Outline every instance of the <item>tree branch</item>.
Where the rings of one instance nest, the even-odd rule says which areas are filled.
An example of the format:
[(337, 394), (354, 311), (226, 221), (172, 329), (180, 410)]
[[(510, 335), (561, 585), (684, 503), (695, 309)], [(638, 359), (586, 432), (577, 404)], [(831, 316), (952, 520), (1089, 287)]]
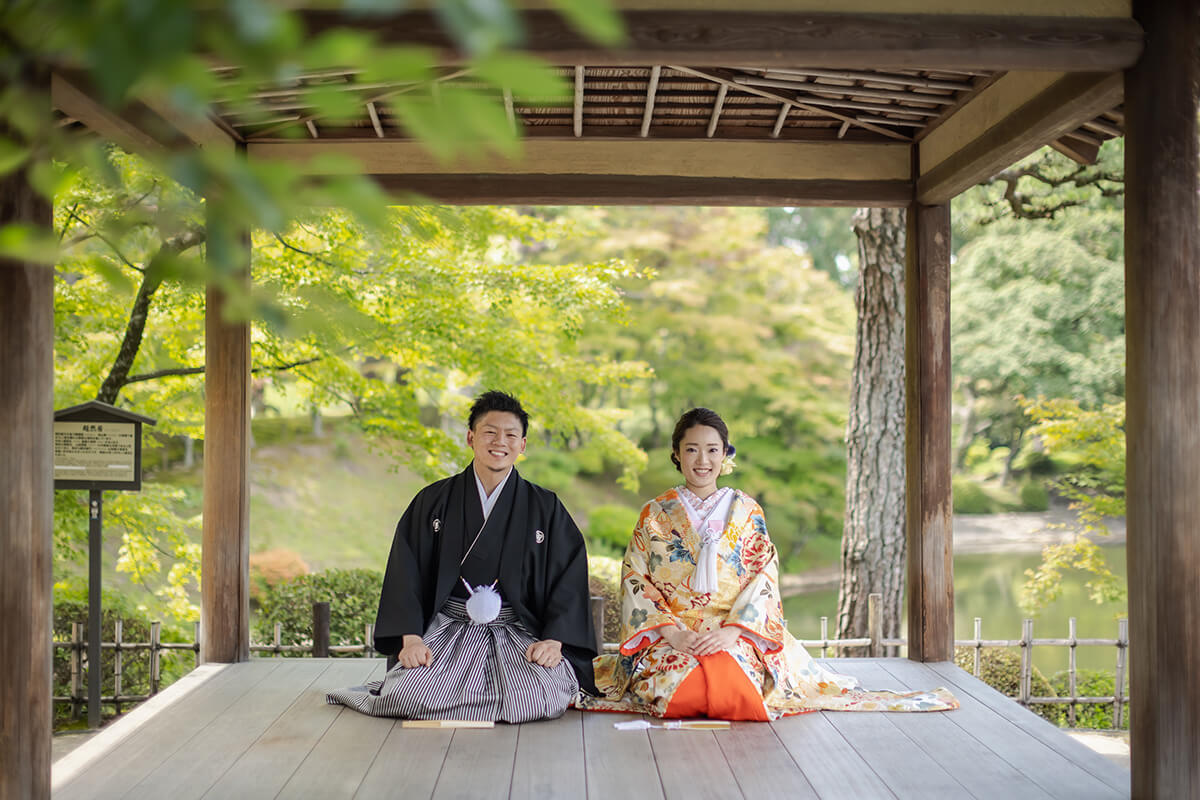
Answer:
[[(133, 304), (122, 341), (109, 373), (101, 386), (96, 399), (114, 406), (121, 388), (128, 384), (129, 371), (140, 349), (152, 300), (162, 281), (161, 275), (151, 274), (135, 267), (144, 275)], [(165, 254), (178, 254), (198, 245), (206, 240), (206, 229), (195, 228), (163, 241), (155, 258)]]
[[(130, 375), (126, 377), (123, 385), (169, 377), (187, 376), (205, 374), (206, 366), (193, 367), (168, 368), (145, 373)], [(320, 361), (328, 357), (327, 355), (322, 355), (285, 363), (251, 368), (251, 373), (272, 372), (283, 372)]]
[[(1035, 162), (1006, 169), (984, 182), (984, 185), (1004, 184), (1002, 199), (990, 205), (997, 209), (991, 218), (983, 220), (981, 224), (988, 224), (1009, 215), (1022, 219), (1051, 219), (1065, 209), (1082, 205), (1083, 199), (1055, 196), (1054, 190), (1072, 187), (1079, 189), (1094, 187), (1102, 197), (1118, 197), (1124, 193), (1124, 178), (1122, 170), (1111, 170), (1100, 167), (1079, 165), (1064, 174), (1056, 174), (1055, 165), (1045, 157)], [(1045, 194), (1029, 194), (1019, 191), (1021, 178), (1029, 178), (1045, 186), (1049, 191)]]

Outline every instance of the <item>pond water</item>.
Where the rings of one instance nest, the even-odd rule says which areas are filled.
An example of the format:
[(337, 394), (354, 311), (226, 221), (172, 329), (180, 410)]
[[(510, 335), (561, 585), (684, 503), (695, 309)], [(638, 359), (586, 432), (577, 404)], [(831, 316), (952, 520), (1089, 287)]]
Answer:
[[(959, 556), (954, 559), (955, 606), (955, 639), (972, 639), (975, 617), (981, 617), (983, 639), (1020, 639), (1023, 614), (1018, 604), (1024, 572), (1040, 563), (1040, 554), (988, 554)], [(1117, 617), (1126, 613), (1125, 604), (1097, 604), (1089, 599), (1084, 574), (1064, 572), (1063, 592), (1057, 600), (1033, 618), (1035, 638), (1067, 638), (1069, 617), (1076, 617), (1078, 638), (1117, 638)], [(819, 639), (821, 615), (829, 616), (829, 636), (834, 636), (836, 628), (837, 588), (790, 597), (783, 601), (790, 631), (798, 638)], [(1080, 647), (1076, 650), (1078, 668), (1114, 670), (1117, 650), (1113, 647)], [(1064, 647), (1034, 647), (1034, 664), (1048, 676), (1067, 667), (1069, 651)], [(1126, 574), (1124, 546), (1104, 547), (1105, 557), (1115, 573), (1122, 576)]]

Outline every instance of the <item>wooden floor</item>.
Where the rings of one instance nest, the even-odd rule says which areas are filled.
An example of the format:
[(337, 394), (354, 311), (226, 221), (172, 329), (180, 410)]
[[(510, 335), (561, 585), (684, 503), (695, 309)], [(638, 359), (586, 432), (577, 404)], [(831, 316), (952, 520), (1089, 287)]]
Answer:
[(324, 689), (358, 684), (383, 672), (382, 661), (355, 659), (258, 659), (243, 664), (201, 667), (54, 765), (54, 795), (58, 798), (384, 798), (754, 798), (1088, 798), (1128, 797), (1129, 774), (951, 664), (921, 664), (899, 659), (844, 659), (827, 661), (835, 670), (859, 677), (867, 688), (951, 688), (963, 707), (950, 713), (811, 713), (770, 724), (737, 722), (730, 731), (617, 731), (612, 724), (631, 715), (569, 712), (559, 720), (481, 730), (415, 730), (324, 703)]

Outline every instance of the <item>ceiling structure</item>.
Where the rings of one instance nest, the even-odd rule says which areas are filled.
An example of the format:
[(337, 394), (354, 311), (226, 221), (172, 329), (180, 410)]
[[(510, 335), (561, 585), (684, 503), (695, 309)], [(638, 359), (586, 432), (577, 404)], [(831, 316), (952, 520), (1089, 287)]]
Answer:
[[(485, 85), (454, 50), (432, 13), (417, 11), (370, 20), (370, 30), (383, 42), (437, 47), (445, 56), (437, 78), (419, 83), (373, 83), (354, 70), (332, 66), (279, 84), (248, 87), (253, 107), (233, 99), (246, 92), (237, 64), (213, 68), (230, 90), (205, 119), (187, 119), (149, 98), (115, 114), (94, 101), (88, 87), (69, 73), (55, 74), (53, 97), (63, 126), (87, 128), (134, 151), (190, 145), (243, 146), (250, 157), (282, 160), (308, 171), (316, 157), (330, 153), (351, 156), (365, 173), (402, 198), (414, 193), (451, 203), (630, 203), (752, 205), (898, 205), (943, 202), (1047, 143), (1082, 164), (1094, 163), (1103, 141), (1124, 135), (1122, 71), (1141, 53), (1141, 31), (1122, 0), (1011, 0), (1002, 17), (984, 0), (889, 3), (870, 0), (792, 3), (813, 8), (778, 11), (770, 0), (746, 0), (734, 11), (725, 0), (709, 0), (718, 9), (677, 9), (673, 0), (643, 0), (650, 8), (623, 9), (629, 44), (620, 50), (606, 50), (579, 37), (555, 12), (525, 10), (526, 50), (551, 64), (570, 91), (557, 102), (526, 98)], [(455, 89), (490, 95), (525, 141), (519, 161), (482, 152), (449, 165), (435, 158), (404, 129), (396, 103), (434, 103)], [(311, 34), (342, 25), (367, 25), (333, 11), (307, 10), (301, 14)], [(313, 99), (332, 90), (349, 96), (351, 112), (335, 120), (318, 114)], [(904, 5), (905, 13), (878, 13)]]

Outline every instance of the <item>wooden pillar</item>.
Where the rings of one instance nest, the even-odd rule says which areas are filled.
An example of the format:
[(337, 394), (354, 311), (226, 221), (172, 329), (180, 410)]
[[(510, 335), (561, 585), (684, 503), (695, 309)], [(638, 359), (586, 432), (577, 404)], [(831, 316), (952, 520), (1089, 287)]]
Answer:
[[(214, 286), (207, 291), (206, 320), (205, 425), (202, 565), (201, 662), (239, 662), (249, 659), (249, 499), (248, 474), (250, 422), (250, 323), (228, 321), (223, 318), (224, 293)], [(219, 215), (210, 212), (208, 244), (210, 258), (218, 255), (217, 250), (238, 239), (223, 232)], [(249, 242), (241, 241), (233, 246), (243, 250), (235, 255), (249, 271)]]
[(908, 658), (918, 661), (945, 661), (953, 658), (954, 619), (953, 600), (950, 415), (950, 205), (928, 206), (912, 204), (907, 212), (906, 320), (906, 516), (908, 624)]
[(1192, 0), (1135, 0), (1132, 8), (1146, 35), (1142, 58), (1125, 76), (1126, 152), (1126, 223), (1127, 495), (1132, 797), (1200, 797), (1200, 572), (1200, 244), (1196, 86), (1200, 85), (1200, 20)]
[[(0, 593), (0, 798), (50, 797), (51, 731), (51, 664), (53, 480), (52, 437), (53, 397), (53, 270), (44, 266), (0, 260), (0, 411), (4, 416), (0, 431)], [(50, 227), (50, 205), (30, 187), (23, 170), (0, 179), (0, 224), (21, 223)]]

